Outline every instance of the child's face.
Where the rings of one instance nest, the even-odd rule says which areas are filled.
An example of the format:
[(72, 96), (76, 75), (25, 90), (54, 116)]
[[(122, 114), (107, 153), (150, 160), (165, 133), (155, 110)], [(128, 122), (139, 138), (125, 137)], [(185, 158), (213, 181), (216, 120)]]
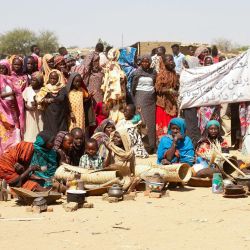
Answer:
[(110, 113), (108, 105), (104, 104), (102, 106), (102, 114), (106, 116), (107, 118), (109, 115), (109, 111)]
[(79, 75), (78, 75), (74, 78), (73, 82), (73, 86), (75, 89), (79, 89), (82, 85), (82, 77)]
[(135, 114), (132, 108), (128, 105), (127, 105), (124, 110), (124, 116), (126, 120), (131, 120)]
[(49, 83), (53, 85), (54, 85), (58, 82), (59, 78), (58, 74), (56, 72), (52, 72), (49, 76)]
[(63, 141), (63, 149), (67, 151), (68, 151), (72, 150), (73, 146), (73, 136), (69, 134), (67, 135), (66, 135)]
[(86, 144), (86, 148), (85, 150), (87, 155), (92, 156), (92, 157), (96, 155), (98, 151), (98, 147), (96, 143), (94, 143), (90, 142), (92, 143), (88, 143)]
[(33, 89), (37, 90), (37, 89), (41, 88), (40, 84), (36, 77), (32, 76), (31, 78), (31, 82), (30, 83)]

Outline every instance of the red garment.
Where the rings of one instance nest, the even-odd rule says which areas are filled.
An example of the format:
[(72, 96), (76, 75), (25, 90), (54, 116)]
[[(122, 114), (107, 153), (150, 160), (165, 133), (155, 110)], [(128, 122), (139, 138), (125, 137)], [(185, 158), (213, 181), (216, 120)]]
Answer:
[[(25, 167), (26, 170), (29, 166), (29, 164), (33, 155), (34, 149), (33, 143), (25, 142), (21, 142), (15, 146), (10, 148), (4, 153), (0, 156), (0, 179), (4, 179), (9, 183), (13, 181), (19, 177), (19, 176), (16, 172), (14, 166), (14, 164), (19, 163)], [(28, 180), (21, 186), (25, 189), (32, 190), (39, 185), (35, 182)]]
[(219, 56), (215, 56), (217, 57), (213, 57), (213, 61), (214, 63), (218, 63), (219, 61)]
[(96, 126), (97, 124), (96, 128), (97, 127), (101, 124), (101, 122), (104, 120), (108, 118), (107, 114), (103, 114), (103, 102), (98, 102), (100, 103), (97, 103), (95, 108), (96, 118)]
[(171, 119), (176, 117), (177, 116), (172, 116), (166, 113), (164, 109), (162, 107), (158, 106), (156, 106), (156, 136), (158, 140), (164, 135), (166, 135), (168, 130), (168, 126)]

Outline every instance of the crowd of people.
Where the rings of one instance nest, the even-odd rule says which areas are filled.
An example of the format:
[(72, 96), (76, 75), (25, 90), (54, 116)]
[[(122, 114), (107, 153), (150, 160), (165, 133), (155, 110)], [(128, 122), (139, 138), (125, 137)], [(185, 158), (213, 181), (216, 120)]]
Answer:
[[(93, 51), (83, 58), (71, 56), (65, 47), (60, 48), (57, 55), (46, 54), (41, 57), (40, 49), (35, 45), (31, 47), (31, 55), (27, 56), (17, 55), (12, 55), (0, 61), (0, 179), (5, 179), (10, 185), (40, 191), (52, 186), (53, 177), (58, 166), (65, 163), (82, 168), (93, 169), (102, 169), (112, 166), (118, 166), (124, 175), (133, 174), (137, 158), (147, 158), (153, 154), (157, 153), (157, 164), (167, 165), (180, 162), (191, 165), (202, 164), (202, 170), (208, 167), (208, 162), (204, 159), (203, 154), (213, 143), (220, 143), (223, 151), (228, 152), (230, 148), (221, 135), (230, 132), (223, 122), (223, 116), (228, 114), (229, 105), (203, 107), (180, 110), (178, 104), (180, 72), (185, 68), (205, 67), (227, 59), (224, 55), (219, 55), (216, 45), (209, 48), (202, 46), (196, 48), (190, 45), (188, 55), (181, 54), (179, 44), (172, 45), (172, 54), (167, 54), (164, 47), (155, 48), (150, 55), (138, 56), (135, 48), (131, 47), (119, 49), (110, 47), (104, 48), (103, 43), (98, 43)], [(232, 142), (236, 149), (240, 149), (242, 140), (250, 123), (250, 103), (235, 103), (231, 105), (233, 119), (231, 132)]]

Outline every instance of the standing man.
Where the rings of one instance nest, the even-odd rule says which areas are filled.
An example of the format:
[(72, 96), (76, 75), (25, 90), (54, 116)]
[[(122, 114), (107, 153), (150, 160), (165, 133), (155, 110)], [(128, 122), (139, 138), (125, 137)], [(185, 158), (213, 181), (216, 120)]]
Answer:
[(175, 70), (177, 75), (180, 75), (182, 68), (183, 61), (185, 57), (184, 54), (183, 55), (180, 51), (180, 48), (178, 44), (174, 44), (171, 46), (172, 50), (175, 64), (176, 65)]

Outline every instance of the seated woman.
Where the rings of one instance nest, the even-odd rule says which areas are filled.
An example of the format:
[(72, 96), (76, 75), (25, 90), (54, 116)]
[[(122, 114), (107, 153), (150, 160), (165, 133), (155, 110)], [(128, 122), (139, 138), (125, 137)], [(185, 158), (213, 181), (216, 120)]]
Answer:
[(133, 150), (131, 141), (129, 135), (126, 130), (127, 129), (121, 129), (115, 131), (112, 136), (110, 143), (107, 143), (106, 146), (109, 151), (108, 157), (104, 163), (104, 168), (107, 167), (119, 170), (123, 176), (129, 176), (135, 172), (135, 155)]
[[(22, 141), (15, 146), (8, 149), (5, 153), (0, 156), (0, 179), (5, 179), (10, 186), (15, 187), (21, 187), (29, 190), (36, 191), (42, 191), (46, 190), (36, 182), (42, 180), (45, 185), (45, 180), (53, 176), (57, 167), (57, 155), (53, 149), (53, 143), (54, 139), (50, 132), (44, 131), (39, 133), (35, 142), (36, 143), (26, 142)], [(41, 173), (41, 167), (46, 167), (42, 173), (47, 177), (43, 178), (38, 175)]]
[(111, 133), (115, 131), (116, 127), (115, 128), (115, 123), (110, 119), (104, 119), (96, 129), (93, 136), (91, 137), (97, 140), (99, 148), (98, 153), (98, 155), (102, 157), (102, 159), (106, 160), (108, 153), (108, 151), (105, 145), (104, 144), (105, 141), (106, 143), (110, 142), (110, 139)]
[(144, 146), (141, 135), (139, 131), (139, 127), (143, 125), (144, 125), (143, 117), (140, 112), (141, 110), (139, 107), (138, 112), (140, 114), (139, 119), (137, 119), (136, 112), (136, 107), (132, 104), (127, 104), (124, 110), (124, 116), (125, 118), (119, 121), (116, 126), (117, 129), (126, 129), (128, 134), (129, 134), (132, 145), (136, 157), (144, 158), (148, 158), (149, 156)]
[(219, 122), (215, 120), (212, 120), (208, 122), (206, 127), (205, 136), (200, 139), (197, 144), (196, 151), (196, 163), (193, 168), (194, 172), (199, 177), (212, 177), (213, 172), (215, 172), (219, 172), (218, 171), (215, 167), (213, 171), (212, 172), (211, 167), (209, 170), (209, 163), (211, 159), (207, 159), (204, 155), (205, 152), (210, 152), (208, 151), (212, 149), (212, 144), (217, 145), (215, 144), (219, 144), (221, 149), (222, 153), (229, 153), (228, 143), (223, 139), (220, 133), (221, 127)]
[(194, 161), (194, 148), (191, 139), (187, 136), (185, 135), (186, 129), (186, 124), (184, 119), (180, 118), (173, 118), (170, 122), (169, 126), (168, 127), (168, 133), (167, 135), (162, 137), (159, 144), (157, 154), (157, 162), (158, 164), (167, 165), (174, 163), (186, 163), (192, 166)]
[(70, 132), (64, 131), (59, 131), (55, 139), (54, 148), (54, 150), (58, 153), (59, 157), (59, 165), (63, 164), (61, 163), (71, 164), (71, 162), (70, 153), (73, 148), (73, 137)]

